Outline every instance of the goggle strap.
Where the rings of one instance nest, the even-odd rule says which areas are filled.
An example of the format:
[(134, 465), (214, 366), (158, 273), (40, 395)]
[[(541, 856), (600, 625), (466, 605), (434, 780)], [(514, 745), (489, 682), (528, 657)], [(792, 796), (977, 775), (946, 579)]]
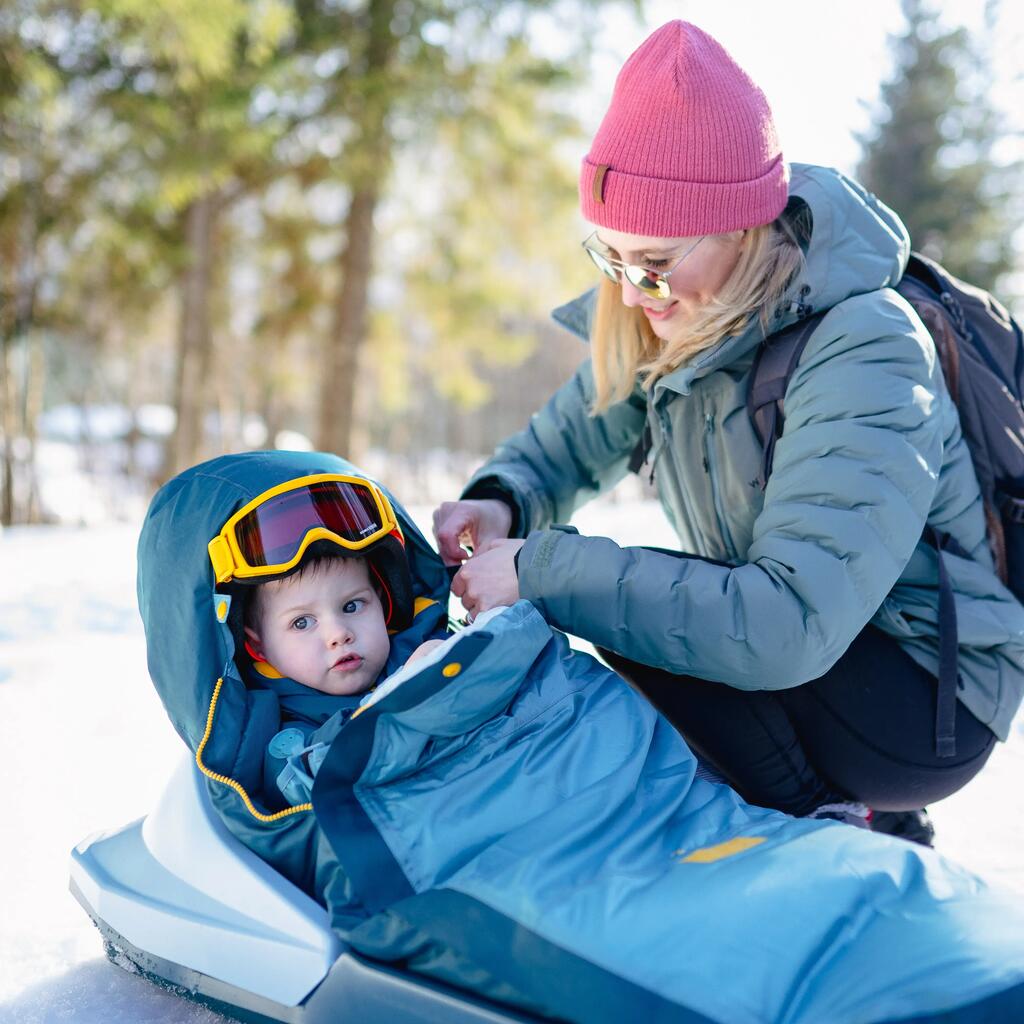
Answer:
[(393, 602), (389, 588), (378, 570), (371, 559), (367, 557), (366, 561), (369, 568), (378, 581), (381, 590), (385, 596), (387, 601), (387, 606), (384, 618), (386, 626), (390, 624), (392, 618), (393, 608)]
[(216, 582), (220, 584), (229, 580), (234, 576), (235, 564), (227, 539), (220, 533), (210, 541), (208, 545), (209, 556), (214, 570)]

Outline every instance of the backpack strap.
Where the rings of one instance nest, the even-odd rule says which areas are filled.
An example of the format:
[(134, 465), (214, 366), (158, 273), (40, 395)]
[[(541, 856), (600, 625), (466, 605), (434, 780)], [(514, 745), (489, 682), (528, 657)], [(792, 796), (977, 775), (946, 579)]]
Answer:
[(950, 757), (956, 754), (955, 735), (955, 718), (959, 678), (958, 667), (958, 625), (954, 595), (942, 551), (946, 548), (956, 555), (967, 554), (949, 534), (937, 532), (932, 526), (926, 526), (922, 538), (935, 549), (937, 557), (939, 601), (938, 610), (939, 659), (935, 725), (936, 753), (939, 757)]
[(769, 337), (759, 348), (750, 375), (747, 396), (747, 409), (750, 420), (763, 448), (762, 461), (757, 483), (761, 491), (765, 489), (772, 467), (776, 440), (781, 435), (784, 421), (783, 402), (789, 382), (808, 341), (825, 314), (819, 312)]

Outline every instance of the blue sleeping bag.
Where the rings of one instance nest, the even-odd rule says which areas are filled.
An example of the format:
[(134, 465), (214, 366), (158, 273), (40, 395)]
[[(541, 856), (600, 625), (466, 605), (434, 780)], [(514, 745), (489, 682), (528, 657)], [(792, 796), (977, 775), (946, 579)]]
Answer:
[[(732, 789), (695, 778), (696, 761), (680, 736), (632, 688), (593, 658), (575, 652), (525, 601), (457, 635), (346, 722), (329, 748), (313, 787), (312, 808), (273, 813), (261, 801), (259, 772), (249, 763), (283, 722), (273, 694), (240, 677), (227, 624), (218, 621), (205, 543), (238, 507), (276, 482), (319, 472), (352, 472), (350, 464), (323, 454), (261, 453), (218, 459), (180, 477), (156, 496), (140, 542), (140, 595), (154, 679), (174, 723), (193, 749), (201, 748), (215, 806), (232, 832), (329, 907), (333, 926), (354, 949), (374, 959), (459, 986), (540, 1017), (583, 1022), (660, 1021), (738, 1024), (878, 1024), (888, 1021), (1024, 1021), (1024, 899), (992, 888), (932, 851), (833, 822), (798, 819), (744, 803)], [(407, 517), (402, 519), (422, 605), (443, 600), (443, 569)], [(183, 654), (181, 627), (193, 628), (198, 646)]]

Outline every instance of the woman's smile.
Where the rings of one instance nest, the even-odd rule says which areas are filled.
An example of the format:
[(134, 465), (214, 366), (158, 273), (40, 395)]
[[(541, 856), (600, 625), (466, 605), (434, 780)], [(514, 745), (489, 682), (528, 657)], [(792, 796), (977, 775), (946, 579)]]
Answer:
[(674, 301), (667, 306), (659, 308), (654, 308), (646, 306), (642, 306), (643, 312), (650, 320), (659, 321), (665, 320), (672, 315), (678, 305), (678, 301)]

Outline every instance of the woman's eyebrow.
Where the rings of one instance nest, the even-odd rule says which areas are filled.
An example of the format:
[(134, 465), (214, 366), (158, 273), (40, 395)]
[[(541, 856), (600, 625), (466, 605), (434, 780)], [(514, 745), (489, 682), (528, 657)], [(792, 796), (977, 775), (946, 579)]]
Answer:
[[(647, 248), (635, 251), (632, 258), (641, 260), (645, 257), (649, 257), (660, 258), (674, 254), (682, 248), (682, 245), (674, 245), (663, 249)], [(612, 246), (597, 235), (597, 241), (603, 246), (611, 252), (622, 255), (614, 246)]]

